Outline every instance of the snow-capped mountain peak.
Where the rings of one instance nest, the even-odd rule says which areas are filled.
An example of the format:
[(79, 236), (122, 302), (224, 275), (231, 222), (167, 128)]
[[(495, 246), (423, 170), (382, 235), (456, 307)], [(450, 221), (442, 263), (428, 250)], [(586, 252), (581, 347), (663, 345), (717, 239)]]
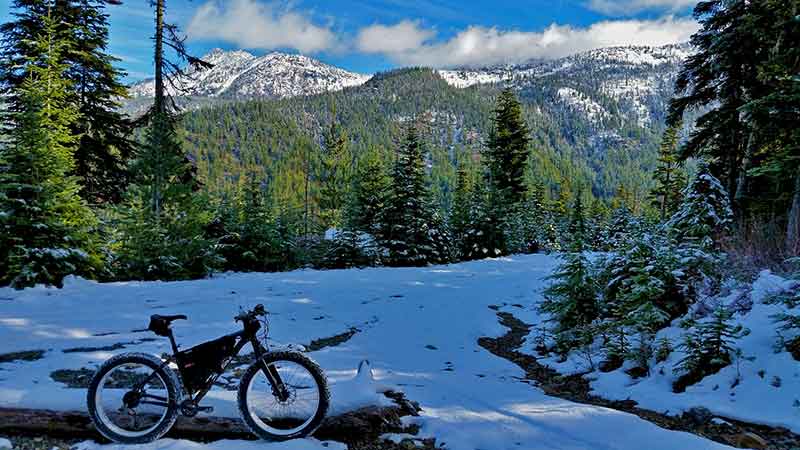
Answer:
[[(259, 57), (243, 50), (227, 51), (216, 48), (201, 58), (212, 64), (213, 68), (202, 70), (188, 69), (186, 76), (178, 80), (175, 87), (168, 87), (173, 95), (186, 96), (231, 97), (265, 97), (280, 98), (315, 94), (323, 92), (340, 90), (346, 87), (360, 85), (367, 81), (371, 76), (351, 72), (325, 64), (315, 59), (305, 56), (273, 52)], [(154, 81), (150, 79), (134, 84), (130, 89), (131, 98), (154, 96)]]

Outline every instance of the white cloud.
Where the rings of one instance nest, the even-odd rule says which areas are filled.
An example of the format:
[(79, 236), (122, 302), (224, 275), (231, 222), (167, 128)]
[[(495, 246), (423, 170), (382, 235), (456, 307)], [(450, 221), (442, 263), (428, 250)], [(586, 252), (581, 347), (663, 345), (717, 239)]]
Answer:
[(394, 53), (412, 51), (418, 48), (426, 41), (434, 37), (435, 33), (433, 30), (425, 29), (420, 26), (419, 22), (408, 20), (404, 20), (394, 25), (388, 26), (378, 24), (366, 27), (360, 30), (356, 40), (356, 46), (358, 50), (367, 53)]
[(589, 0), (586, 6), (590, 9), (612, 16), (629, 16), (643, 11), (654, 10), (676, 12), (680, 10), (697, 4), (699, 0)]
[[(433, 31), (419, 28), (418, 24), (412, 23), (413, 27), (395, 25), (381, 27), (381, 33), (369, 45), (370, 51), (384, 54), (399, 64), (438, 67), (469, 66), (523, 62), (535, 58), (555, 58), (597, 48), (621, 45), (662, 45), (687, 41), (699, 26), (693, 19), (666, 17), (658, 20), (622, 20), (598, 22), (586, 28), (578, 28), (567, 25), (552, 24), (541, 32), (509, 31), (479, 26), (471, 26), (445, 41), (431, 41)], [(416, 46), (407, 45), (416, 41)], [(403, 45), (395, 44), (402, 41)]]
[(308, 54), (333, 49), (337, 44), (336, 37), (329, 27), (315, 25), (307, 15), (287, 9), (279, 9), (275, 5), (260, 3), (255, 0), (232, 0), (218, 1), (210, 0), (197, 9), (187, 28), (188, 35), (192, 40), (218, 39), (234, 44), (242, 48), (269, 50), (280, 48), (292, 48)]

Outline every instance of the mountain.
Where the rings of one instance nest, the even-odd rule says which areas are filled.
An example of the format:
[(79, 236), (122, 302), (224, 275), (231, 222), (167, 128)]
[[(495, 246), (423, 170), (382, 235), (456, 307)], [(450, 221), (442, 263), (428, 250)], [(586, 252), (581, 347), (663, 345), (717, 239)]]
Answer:
[[(675, 78), (682, 62), (692, 52), (688, 43), (655, 47), (641, 46), (624, 46), (598, 49), (554, 60), (534, 60), (523, 64), (435, 71), (449, 85), (458, 88), (468, 88), (483, 85), (510, 85), (518, 91), (541, 97), (541, 93), (550, 93), (549, 101), (560, 105), (594, 124), (601, 135), (621, 120), (634, 121), (643, 127), (663, 122), (667, 100), (671, 97)], [(213, 104), (215, 99), (285, 98), (320, 94), (363, 85), (371, 76), (349, 72), (308, 57), (275, 52), (258, 57), (241, 50), (227, 52), (216, 48), (202, 58), (213, 65), (213, 69), (199, 71), (189, 69), (186, 76), (178, 81), (181, 103), (192, 109)], [(149, 97), (154, 96), (153, 80), (145, 80), (130, 87), (131, 98), (125, 109), (132, 113), (143, 111)], [(179, 89), (171, 88), (173, 95)]]
[[(522, 104), (524, 117), (531, 130), (532, 158), (528, 178), (544, 184), (550, 197), (568, 201), (577, 191), (608, 200), (623, 188), (640, 205), (646, 202), (668, 105), (679, 68), (691, 48), (682, 45), (661, 47), (617, 47), (597, 50), (551, 61), (534, 61), (514, 66), (437, 70), (413, 68), (345, 78), (353, 84), (346, 87), (341, 78), (318, 91), (305, 89), (307, 76), (264, 76), (259, 73), (285, 73), (267, 61), (287, 61), (288, 55), (274, 54), (256, 58), (244, 52), (215, 52), (208, 56), (218, 62), (214, 69), (196, 77), (191, 84), (193, 96), (180, 99), (186, 113), (182, 117), (182, 134), (188, 151), (192, 152), (201, 180), (212, 194), (227, 196), (244, 168), (256, 166), (263, 168), (275, 203), (283, 210), (302, 215), (306, 158), (321, 149), (322, 136), (334, 118), (347, 133), (354, 158), (371, 149), (379, 149), (391, 161), (403, 124), (414, 118), (425, 123), (423, 135), (429, 151), (428, 167), (437, 201), (446, 209), (451, 202), (457, 166), (465, 161), (477, 161), (492, 128), (491, 118), (498, 92), (507, 85), (515, 89)], [(309, 58), (292, 56), (290, 60), (305, 61), (288, 72), (304, 74)], [(337, 69), (317, 63), (329, 73)], [(140, 106), (149, 102), (148, 98), (137, 98)], [(283, 88), (262, 89), (265, 83)]]
[[(191, 97), (248, 98), (256, 97), (283, 98), (340, 90), (346, 87), (364, 84), (369, 76), (346, 71), (305, 56), (275, 52), (257, 57), (243, 50), (229, 51), (214, 49), (201, 59), (214, 65), (211, 69), (201, 70), (188, 69), (186, 76), (178, 79), (175, 87), (170, 87), (170, 94)], [(153, 97), (155, 88), (153, 79), (148, 79), (130, 86), (129, 92), (132, 98)]]
[[(556, 96), (555, 100), (582, 114), (591, 121), (598, 123), (619, 113), (620, 107), (629, 118), (639, 122), (642, 127), (663, 120), (663, 110), (666, 102), (672, 95), (675, 78), (682, 62), (692, 53), (688, 43), (655, 47), (645, 46), (623, 46), (598, 49), (550, 61), (534, 61), (524, 64), (473, 69), (439, 70), (439, 74), (451, 85), (464, 88), (480, 84), (495, 83), (510, 84), (517, 89), (554, 88)], [(607, 103), (607, 99), (617, 103), (617, 111), (607, 110), (601, 103)]]

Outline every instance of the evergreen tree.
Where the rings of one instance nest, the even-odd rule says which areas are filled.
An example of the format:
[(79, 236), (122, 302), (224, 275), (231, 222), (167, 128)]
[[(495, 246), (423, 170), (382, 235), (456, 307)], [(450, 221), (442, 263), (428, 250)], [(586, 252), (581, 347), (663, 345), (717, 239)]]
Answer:
[(412, 122), (407, 128), (404, 141), (399, 151), (392, 178), (392, 188), (383, 219), (385, 230), (381, 236), (388, 251), (388, 263), (392, 265), (405, 266), (419, 266), (427, 264), (448, 261), (449, 254), (442, 254), (442, 249), (438, 242), (445, 240), (443, 230), (436, 228), (443, 224), (436, 222), (426, 181), (423, 146), (415, 126)]
[[(800, 255), (800, 171), (798, 165), (800, 150), (800, 127), (795, 126), (800, 120), (800, 81), (797, 76), (800, 57), (800, 46), (793, 44), (800, 40), (800, 5), (797, 1), (767, 0), (750, 4), (750, 15), (744, 25), (751, 35), (759, 36), (765, 59), (758, 67), (758, 80), (764, 87), (751, 99), (745, 109), (751, 122), (749, 139), (758, 140), (747, 146), (751, 153), (746, 155), (742, 165), (748, 170), (747, 177), (740, 178), (738, 190), (744, 192), (750, 211), (755, 210), (764, 215), (775, 213), (782, 215), (784, 208), (787, 212), (785, 249), (789, 255)], [(775, 205), (765, 209), (764, 205)]]
[(500, 256), (506, 253), (506, 238), (504, 234), (503, 225), (498, 218), (496, 205), (491, 204), (493, 197), (487, 192), (490, 188), (485, 181), (479, 179), (475, 184), (470, 202), (469, 222), (461, 242), (461, 254), (463, 259), (470, 260)]
[(607, 234), (608, 223), (610, 212), (605, 202), (601, 199), (595, 198), (592, 202), (587, 215), (587, 243), (589, 248), (596, 250), (601, 250), (605, 247), (603, 242)]
[(50, 13), (55, 23), (56, 40), (69, 44), (59, 56), (66, 67), (64, 77), (69, 81), (66, 100), (77, 106), (80, 116), (71, 126), (73, 134), (79, 136), (73, 173), (78, 176), (82, 197), (92, 203), (118, 201), (127, 181), (126, 163), (132, 151), (132, 142), (126, 137), (131, 131), (131, 123), (119, 110), (119, 99), (127, 94), (121, 79), (124, 74), (113, 66), (118, 60), (107, 53), (108, 29), (106, 6), (115, 2), (107, 0), (14, 0), (14, 20), (0, 26), (0, 32), (4, 37), (0, 54), (0, 86), (10, 106), (7, 118), (14, 125), (15, 111), (19, 111), (19, 89), (30, 71), (23, 62), (26, 58), (35, 58), (37, 49), (30, 38), (41, 32), (44, 25), (43, 11), (51, 2)]
[(692, 384), (706, 376), (715, 373), (724, 367), (730, 364), (735, 353), (734, 342), (750, 332), (741, 325), (731, 325), (732, 313), (723, 306), (719, 306), (710, 318), (695, 325), (692, 330), (684, 336), (684, 343), (678, 348), (686, 354), (675, 366), (675, 372), (683, 374), (681, 378), (676, 382), (674, 388), (676, 392), (682, 392), (686, 386)]
[(286, 236), (281, 233), (280, 227), (273, 213), (266, 184), (260, 169), (250, 168), (241, 179), (234, 205), (220, 207), (224, 232), (220, 239), (220, 253), (225, 260), (225, 268), (229, 270), (242, 271), (271, 271), (284, 270), (289, 267), (289, 250)]
[(562, 346), (570, 347), (578, 344), (576, 337), (586, 338), (585, 332), (578, 336), (574, 333), (581, 329), (585, 330), (598, 316), (599, 312), (598, 303), (598, 287), (592, 272), (590, 263), (584, 252), (585, 246), (581, 233), (576, 233), (572, 243), (571, 251), (563, 256), (563, 262), (549, 279), (553, 282), (544, 292), (545, 300), (540, 306), (540, 311), (550, 315), (551, 319), (557, 323), (556, 333), (562, 336), (558, 340)]
[(715, 249), (719, 247), (721, 240), (729, 234), (732, 224), (733, 215), (727, 193), (718, 179), (711, 175), (709, 167), (705, 164), (701, 164), (693, 181), (684, 191), (683, 195), (684, 199), (679, 209), (670, 219), (666, 225), (672, 234), (680, 241), (688, 241), (707, 249)]
[(753, 35), (744, 25), (755, 3), (744, 0), (708, 0), (697, 3), (693, 13), (702, 28), (692, 36), (691, 42), (696, 51), (685, 62), (676, 82), (676, 96), (670, 104), (669, 125), (678, 125), (687, 110), (707, 107), (707, 111), (698, 118), (695, 124), (695, 130), (684, 145), (682, 157), (701, 157), (715, 161), (711, 171), (717, 177), (721, 179), (730, 198), (737, 198), (737, 188), (740, 176), (746, 176), (742, 163), (746, 152), (748, 127), (743, 119), (741, 112), (747, 101), (758, 90), (757, 67), (765, 55), (761, 42), (774, 33), (764, 29), (763, 35)]
[(331, 269), (341, 269), (357, 267), (365, 267), (375, 265), (378, 261), (378, 256), (374, 241), (370, 236), (349, 230), (343, 230), (337, 232), (329, 242), (321, 262), (321, 267)]
[(611, 215), (602, 240), (600, 244), (601, 250), (617, 250), (625, 247), (630, 243), (631, 239), (639, 234), (640, 224), (627, 207), (623, 205), (614, 210)]
[(667, 128), (664, 133), (659, 151), (656, 169), (653, 175), (656, 185), (651, 192), (654, 207), (658, 209), (661, 221), (664, 221), (676, 211), (680, 203), (682, 190), (686, 187), (686, 179), (677, 156), (678, 136), (679, 124)]
[(540, 184), (534, 184), (530, 191), (527, 198), (506, 222), (505, 235), (509, 253), (533, 253), (548, 247), (547, 224), (547, 212), (544, 205), (542, 188)]
[(176, 50), (179, 56), (202, 65), (202, 61), (196, 60), (187, 55), (175, 27), (164, 22), (164, 0), (156, 0), (154, 4), (156, 23), (154, 60), (155, 64), (155, 96), (144, 141), (132, 166), (134, 181), (126, 193), (124, 205), (116, 210), (119, 216), (116, 269), (118, 273), (145, 279), (178, 279), (203, 277), (221, 263), (215, 243), (205, 236), (205, 230), (213, 215), (204, 196), (195, 193), (198, 187), (193, 166), (185, 154), (176, 135), (176, 118), (164, 84), (176, 65), (164, 57), (164, 45)]
[(575, 198), (575, 202), (573, 206), (569, 225), (567, 229), (567, 241), (570, 242), (568, 246), (572, 252), (583, 251), (586, 242), (587, 232), (582, 202), (580, 193)]
[[(449, 223), (454, 237), (459, 244), (463, 242), (470, 223), (470, 205), (473, 188), (473, 181), (470, 173), (463, 163), (458, 167), (455, 190), (453, 198), (453, 205), (450, 212)], [(463, 255), (463, 250), (459, 252)]]
[(320, 180), (321, 186), (320, 199), (321, 219), (325, 228), (340, 228), (343, 224), (342, 214), (346, 199), (346, 193), (351, 181), (351, 175), (352, 157), (349, 150), (347, 134), (339, 128), (334, 118), (324, 138), (323, 151), (321, 157), (321, 173)]
[(511, 209), (525, 198), (527, 190), (524, 178), (530, 153), (529, 146), (530, 139), (529, 130), (524, 119), (521, 105), (511, 89), (505, 89), (498, 97), (492, 120), (493, 126), (486, 144), (486, 157), (492, 192), (496, 193), (499, 204), (506, 208)]
[(77, 180), (69, 174), (75, 166), (74, 155), (79, 137), (71, 131), (80, 114), (68, 99), (70, 83), (65, 74), (68, 69), (61, 55), (68, 50), (69, 43), (59, 39), (56, 22), (48, 7), (38, 19), (42, 21), (42, 31), (27, 43), (33, 56), (23, 60), (26, 78), (15, 92), (16, 104), (15, 118), (16, 126), (11, 132), (11, 142), (0, 149), (0, 285), (8, 284), (20, 288), (39, 283), (60, 285), (64, 277), (69, 274), (91, 275), (100, 265), (96, 244), (93, 240), (91, 230), (96, 224), (96, 218), (78, 194)]
[(375, 149), (371, 149), (359, 159), (353, 179), (351, 191), (347, 206), (346, 221), (346, 228), (368, 234), (379, 239), (384, 228), (381, 222), (391, 189), (391, 179), (385, 166), (383, 155)]

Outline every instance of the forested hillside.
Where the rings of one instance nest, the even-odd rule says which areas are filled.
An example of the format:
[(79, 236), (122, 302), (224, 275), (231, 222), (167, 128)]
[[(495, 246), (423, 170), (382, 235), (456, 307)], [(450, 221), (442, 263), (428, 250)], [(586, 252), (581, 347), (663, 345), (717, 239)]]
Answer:
[[(588, 61), (575, 71), (569, 70), (532, 77), (519, 67), (519, 76), (512, 81), (461, 88), (445, 81), (438, 72), (427, 69), (404, 69), (376, 75), (364, 85), (315, 96), (275, 100), (257, 99), (244, 102), (224, 102), (217, 106), (194, 109), (183, 120), (189, 149), (197, 154), (199, 171), (212, 191), (220, 192), (230, 188), (240, 167), (255, 164), (266, 167), (276, 196), (292, 208), (301, 208), (300, 188), (303, 178), (303, 161), (320, 153), (323, 132), (333, 120), (347, 131), (353, 159), (373, 149), (390, 155), (403, 124), (411, 120), (420, 120), (424, 125), (423, 135), (428, 146), (432, 180), (440, 205), (446, 209), (451, 205), (458, 161), (477, 159), (491, 128), (491, 113), (495, 99), (503, 86), (510, 84), (520, 97), (526, 122), (531, 128), (531, 157), (527, 177), (546, 186), (549, 198), (569, 203), (576, 189), (607, 201), (623, 191), (633, 210), (641, 211), (652, 183), (648, 174), (654, 167), (668, 99), (677, 69), (677, 61), (658, 66), (605, 64), (599, 59), (591, 59), (597, 70), (587, 73)], [(609, 85), (622, 93), (626, 87), (636, 95), (611, 95)]]

